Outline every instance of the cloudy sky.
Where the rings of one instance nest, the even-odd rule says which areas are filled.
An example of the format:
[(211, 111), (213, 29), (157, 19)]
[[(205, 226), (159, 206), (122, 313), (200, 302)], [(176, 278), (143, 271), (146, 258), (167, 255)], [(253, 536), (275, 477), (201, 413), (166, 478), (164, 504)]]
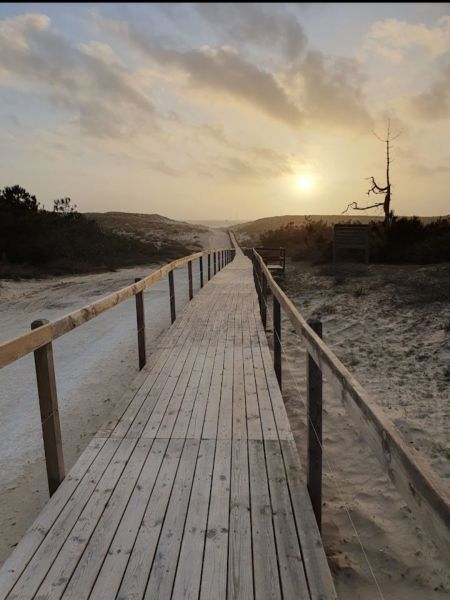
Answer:
[(449, 3), (291, 4), (32, 4), (0, 4), (0, 187), (19, 183), (49, 207), (54, 198), (69, 195), (81, 211), (119, 210), (162, 214), (181, 219), (248, 219), (279, 214), (338, 214), (351, 202), (367, 203), (368, 176), (373, 175), (381, 186), (385, 184), (384, 146), (371, 132), (384, 137), (388, 118), (394, 132), (403, 132), (393, 144), (393, 209), (399, 214), (433, 215), (450, 213), (450, 7)]

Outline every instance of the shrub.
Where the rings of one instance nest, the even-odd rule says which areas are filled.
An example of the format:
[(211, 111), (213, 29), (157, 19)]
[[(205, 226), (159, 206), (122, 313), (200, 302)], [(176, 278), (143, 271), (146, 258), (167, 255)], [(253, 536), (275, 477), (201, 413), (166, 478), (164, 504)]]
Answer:
[(185, 246), (170, 241), (160, 246), (148, 241), (142, 241), (129, 235), (119, 235), (103, 229), (94, 221), (77, 212), (68, 197), (54, 202), (54, 210), (50, 212), (40, 208), (36, 198), (18, 186), (0, 190), (0, 258), (5, 267), (3, 271), (11, 273), (11, 265), (21, 265), (27, 267), (39, 267), (40, 270), (55, 273), (68, 273), (85, 272), (94, 269), (107, 269), (149, 262), (155, 259), (177, 258), (187, 253)]

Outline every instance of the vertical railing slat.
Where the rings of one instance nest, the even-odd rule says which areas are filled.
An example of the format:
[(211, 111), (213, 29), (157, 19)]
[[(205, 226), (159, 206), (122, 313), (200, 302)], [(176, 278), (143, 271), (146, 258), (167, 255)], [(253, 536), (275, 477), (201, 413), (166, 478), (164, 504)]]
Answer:
[[(139, 366), (139, 371), (145, 366), (146, 362), (146, 355), (145, 332), (145, 317), (144, 308), (143, 291), (139, 291), (135, 296), (136, 306), (137, 328), (138, 344)], [(135, 284), (142, 279), (140, 278), (135, 278)]]
[(173, 271), (170, 271), (168, 275), (169, 283), (170, 303), (171, 319), (171, 323), (175, 322), (176, 316), (175, 293), (174, 282), (174, 276)]
[[(308, 427), (307, 472), (307, 485), (312, 504), (319, 530), (321, 531), (322, 482), (322, 372), (308, 352), (307, 363), (307, 422)], [(322, 335), (322, 322), (315, 320), (308, 320), (308, 324), (320, 338)]]

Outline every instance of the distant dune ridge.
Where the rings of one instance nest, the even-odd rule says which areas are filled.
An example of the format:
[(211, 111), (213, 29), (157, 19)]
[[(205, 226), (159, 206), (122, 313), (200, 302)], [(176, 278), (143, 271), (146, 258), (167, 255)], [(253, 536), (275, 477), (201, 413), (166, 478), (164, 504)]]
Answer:
[(117, 233), (136, 234), (141, 234), (147, 237), (150, 233), (154, 242), (154, 236), (172, 234), (190, 234), (203, 233), (207, 231), (207, 227), (196, 225), (183, 221), (176, 220), (157, 214), (132, 213), (124, 212), (107, 212), (103, 213), (82, 213), (87, 217), (95, 220), (98, 224), (104, 228), (109, 229)]

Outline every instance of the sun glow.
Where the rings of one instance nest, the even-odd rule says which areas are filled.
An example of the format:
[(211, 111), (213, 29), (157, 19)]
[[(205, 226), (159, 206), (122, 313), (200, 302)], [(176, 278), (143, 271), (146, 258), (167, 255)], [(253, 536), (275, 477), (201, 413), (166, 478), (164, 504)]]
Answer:
[(306, 175), (302, 175), (297, 178), (297, 185), (302, 191), (306, 191), (310, 190), (313, 186), (313, 181), (311, 177)]

